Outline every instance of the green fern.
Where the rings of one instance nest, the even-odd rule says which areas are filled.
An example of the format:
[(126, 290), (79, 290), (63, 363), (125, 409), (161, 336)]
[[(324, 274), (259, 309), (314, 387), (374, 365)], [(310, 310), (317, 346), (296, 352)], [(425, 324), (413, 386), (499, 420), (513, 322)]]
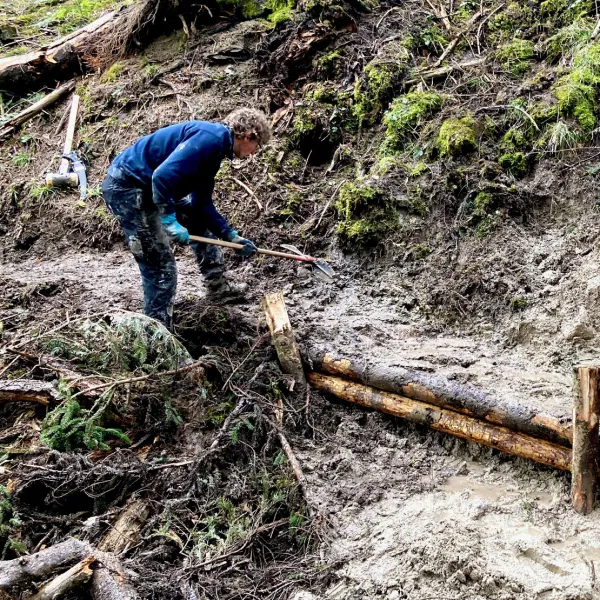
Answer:
[(0, 485), (0, 558), (4, 559), (10, 549), (23, 555), (27, 550), (23, 543), (13, 538), (21, 524), (19, 517), (12, 504), (10, 495), (8, 491), (4, 486)]

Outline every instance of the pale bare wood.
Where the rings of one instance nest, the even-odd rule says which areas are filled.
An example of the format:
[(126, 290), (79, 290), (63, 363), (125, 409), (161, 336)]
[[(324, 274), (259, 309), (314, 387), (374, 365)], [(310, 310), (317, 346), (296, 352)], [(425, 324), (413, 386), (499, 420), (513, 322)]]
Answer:
[(436, 375), (407, 369), (393, 364), (389, 365), (382, 361), (374, 361), (368, 358), (351, 358), (332, 352), (325, 348), (316, 346), (309, 348), (308, 357), (314, 370), (352, 380), (380, 389), (451, 410), (519, 432), (569, 447), (572, 439), (572, 426), (569, 418), (563, 418), (545, 413), (537, 413), (532, 409), (521, 404), (508, 402), (481, 391), (472, 386), (463, 385)]
[(313, 372), (308, 374), (308, 382), (317, 389), (332, 394), (341, 399), (405, 419), (425, 426), (517, 456), (535, 461), (548, 466), (567, 471), (571, 470), (571, 451), (567, 448), (495, 425), (478, 420), (471, 417), (399, 395), (382, 391), (357, 383), (319, 373)]
[(296, 385), (302, 390), (306, 389), (306, 380), (302, 363), (302, 359), (295, 338), (286, 307), (283, 293), (280, 292), (263, 297), (262, 306), (281, 367), (283, 372), (293, 376)]
[(149, 514), (149, 507), (146, 501), (137, 499), (130, 502), (119, 515), (112, 528), (99, 544), (98, 549), (102, 551), (119, 554), (136, 545), (140, 536), (140, 531), (147, 519)]
[(598, 387), (600, 379), (600, 368), (582, 366), (575, 368), (578, 380), (573, 406), (573, 444), (572, 467), (572, 500), (575, 511), (581, 514), (589, 514), (593, 511), (598, 479), (598, 459), (599, 441), (598, 432), (599, 426), (600, 396)]
[(101, 567), (96, 569), (92, 578), (92, 596), (94, 600), (138, 600), (139, 596), (127, 580), (121, 569)]
[(30, 600), (54, 600), (61, 597), (68, 592), (86, 583), (91, 578), (92, 574), (90, 566), (95, 560), (95, 556), (89, 556), (42, 587)]
[[(71, 152), (72, 148), (76, 124), (80, 98), (78, 94), (74, 94), (72, 100), (64, 145), (63, 148), (63, 154), (67, 155)], [(59, 169), (59, 173), (64, 174), (68, 172), (70, 163), (68, 159), (64, 158), (61, 161)]]

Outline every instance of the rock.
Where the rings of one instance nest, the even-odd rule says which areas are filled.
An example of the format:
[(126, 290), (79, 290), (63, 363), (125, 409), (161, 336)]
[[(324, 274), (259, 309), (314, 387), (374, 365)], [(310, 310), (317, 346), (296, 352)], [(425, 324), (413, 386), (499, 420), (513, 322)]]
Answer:
[(461, 583), (465, 584), (467, 580), (466, 576), (461, 570), (457, 570), (455, 574), (456, 579)]
[(301, 591), (296, 592), (293, 596), (292, 595), (290, 600), (319, 600), (320, 598), (321, 597), (315, 595), (310, 592), (301, 590)]
[(474, 500), (470, 505), (468, 509), (467, 514), (471, 519), (476, 520), (480, 519), (483, 516), (490, 510), (491, 506), (489, 502), (484, 500)]
[(544, 282), (551, 285), (555, 285), (559, 282), (561, 278), (561, 274), (553, 270), (547, 270), (542, 273), (541, 277)]
[(592, 340), (595, 336), (595, 331), (589, 324), (587, 311), (582, 307), (576, 317), (569, 321), (563, 322), (562, 331), (564, 338), (569, 341), (580, 340)]
[(592, 308), (597, 307), (600, 303), (600, 275), (598, 275), (588, 280), (586, 290), (586, 304), (588, 308)]

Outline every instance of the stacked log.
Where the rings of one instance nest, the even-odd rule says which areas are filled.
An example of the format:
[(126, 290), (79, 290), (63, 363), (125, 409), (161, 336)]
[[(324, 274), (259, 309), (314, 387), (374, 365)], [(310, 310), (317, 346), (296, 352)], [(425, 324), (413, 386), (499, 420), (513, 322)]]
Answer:
[(397, 366), (390, 366), (368, 359), (358, 359), (343, 357), (336, 353), (319, 347), (309, 349), (307, 359), (312, 370), (363, 384), (374, 388), (420, 401), (441, 408), (449, 410), (517, 432), (565, 446), (570, 448), (572, 441), (572, 427), (570, 419), (548, 414), (539, 413), (528, 407), (515, 403), (509, 403), (470, 386), (462, 385), (432, 374), (407, 369)]

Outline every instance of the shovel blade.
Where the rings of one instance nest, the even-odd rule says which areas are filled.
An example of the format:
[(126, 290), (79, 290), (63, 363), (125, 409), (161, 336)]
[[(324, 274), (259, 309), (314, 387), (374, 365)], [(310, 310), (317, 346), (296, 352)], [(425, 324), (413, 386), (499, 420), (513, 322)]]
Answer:
[(313, 267), (313, 274), (319, 279), (328, 283), (332, 282), (335, 276), (335, 272), (333, 270), (328, 264), (321, 260), (316, 260), (312, 263)]

